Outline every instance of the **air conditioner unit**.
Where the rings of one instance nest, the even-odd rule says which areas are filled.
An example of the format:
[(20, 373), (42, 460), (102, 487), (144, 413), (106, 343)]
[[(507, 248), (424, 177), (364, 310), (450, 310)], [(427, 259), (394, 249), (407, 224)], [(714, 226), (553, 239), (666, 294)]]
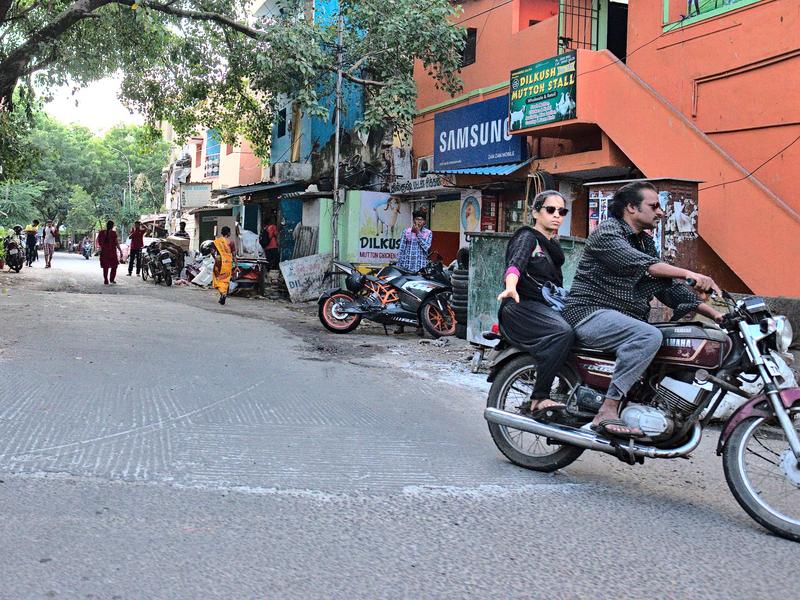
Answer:
[(423, 157), (419, 158), (417, 162), (417, 177), (422, 178), (426, 177), (434, 168), (434, 164), (433, 155)]
[(312, 165), (309, 163), (287, 162), (280, 162), (271, 165), (270, 172), (270, 180), (277, 183), (292, 181), (302, 182), (310, 180), (312, 175)]

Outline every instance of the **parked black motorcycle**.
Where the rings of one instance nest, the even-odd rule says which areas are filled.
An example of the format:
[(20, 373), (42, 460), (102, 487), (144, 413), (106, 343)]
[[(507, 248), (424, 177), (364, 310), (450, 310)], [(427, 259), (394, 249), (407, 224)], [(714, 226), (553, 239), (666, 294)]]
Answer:
[[(592, 431), (590, 425), (604, 399), (614, 370), (615, 356), (597, 348), (574, 348), (572, 358), (560, 371), (549, 397), (565, 404), (565, 409), (544, 409), (531, 415), (523, 406), (530, 400), (536, 377), (536, 366), (530, 354), (514, 346), (502, 332), (484, 337), (501, 337), (492, 354), (489, 379), (492, 383), (484, 415), (496, 446), (513, 463), (533, 470), (549, 472), (570, 465), (587, 449), (611, 454), (632, 465), (648, 458), (685, 458), (698, 447), (703, 432), (728, 393), (741, 396), (745, 401), (724, 423), (717, 447), (729, 488), (742, 508), (757, 522), (782, 537), (800, 542), (800, 391), (795, 376), (782, 358), (792, 343), (793, 331), (786, 317), (771, 315), (763, 298), (751, 297), (736, 301), (724, 294), (729, 310), (721, 326), (680, 322), (654, 324), (664, 333), (662, 347), (642, 379), (629, 393), (620, 415), (626, 426), (640, 429), (645, 436), (634, 440), (620, 439)], [(754, 395), (739, 387), (752, 384), (761, 391)]]
[(449, 303), (451, 290), (446, 276), (440, 267), (430, 265), (417, 274), (392, 265), (382, 268), (374, 274), (364, 275), (351, 264), (333, 261), (337, 272), (346, 274), (345, 289), (339, 288), (331, 289), (320, 296), (318, 303), (318, 316), (323, 325), (333, 333), (348, 333), (358, 326), (363, 317), (385, 326), (389, 324), (421, 326), (431, 335), (436, 338), (455, 334), (455, 315)]
[(154, 241), (144, 248), (141, 257), (142, 261), (140, 274), (144, 281), (151, 277), (155, 285), (163, 281), (166, 286), (171, 286), (173, 278), (172, 273), (173, 258), (171, 253), (167, 250), (162, 249), (159, 241)]
[(20, 241), (19, 235), (16, 233), (8, 236), (4, 239), (5, 256), (5, 261), (9, 268), (19, 273), (24, 265), (25, 259), (23, 250)]

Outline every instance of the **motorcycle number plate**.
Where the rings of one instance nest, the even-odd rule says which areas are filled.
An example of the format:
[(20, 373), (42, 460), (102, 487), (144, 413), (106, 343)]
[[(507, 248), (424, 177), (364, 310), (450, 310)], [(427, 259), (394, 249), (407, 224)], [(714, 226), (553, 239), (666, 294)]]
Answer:
[(169, 258), (164, 258), (163, 260), (162, 258), (162, 263), (165, 264), (171, 264), (172, 262), (173, 261)]
[(764, 359), (764, 363), (770, 375), (777, 377), (781, 375), (781, 372), (779, 368), (776, 364), (773, 359), (765, 357)]
[(18, 252), (18, 250), (16, 249), (10, 249), (9, 252), (12, 255), (16, 255)]

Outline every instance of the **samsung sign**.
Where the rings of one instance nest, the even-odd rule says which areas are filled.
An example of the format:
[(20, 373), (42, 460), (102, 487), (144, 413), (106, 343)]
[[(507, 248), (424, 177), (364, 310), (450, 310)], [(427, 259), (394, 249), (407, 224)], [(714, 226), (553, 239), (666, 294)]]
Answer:
[(456, 169), (513, 163), (524, 161), (527, 147), (524, 136), (512, 136), (509, 132), (508, 103), (508, 95), (502, 96), (435, 115), (435, 144), (434, 163), (435, 169)]

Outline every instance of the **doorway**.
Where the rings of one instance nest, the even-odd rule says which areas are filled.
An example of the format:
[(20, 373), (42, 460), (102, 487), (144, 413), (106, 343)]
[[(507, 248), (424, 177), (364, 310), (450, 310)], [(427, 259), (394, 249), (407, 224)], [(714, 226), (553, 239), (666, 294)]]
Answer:
[(627, 47), (628, 0), (610, 0), (608, 6), (607, 49), (613, 54), (622, 62), (626, 63)]

